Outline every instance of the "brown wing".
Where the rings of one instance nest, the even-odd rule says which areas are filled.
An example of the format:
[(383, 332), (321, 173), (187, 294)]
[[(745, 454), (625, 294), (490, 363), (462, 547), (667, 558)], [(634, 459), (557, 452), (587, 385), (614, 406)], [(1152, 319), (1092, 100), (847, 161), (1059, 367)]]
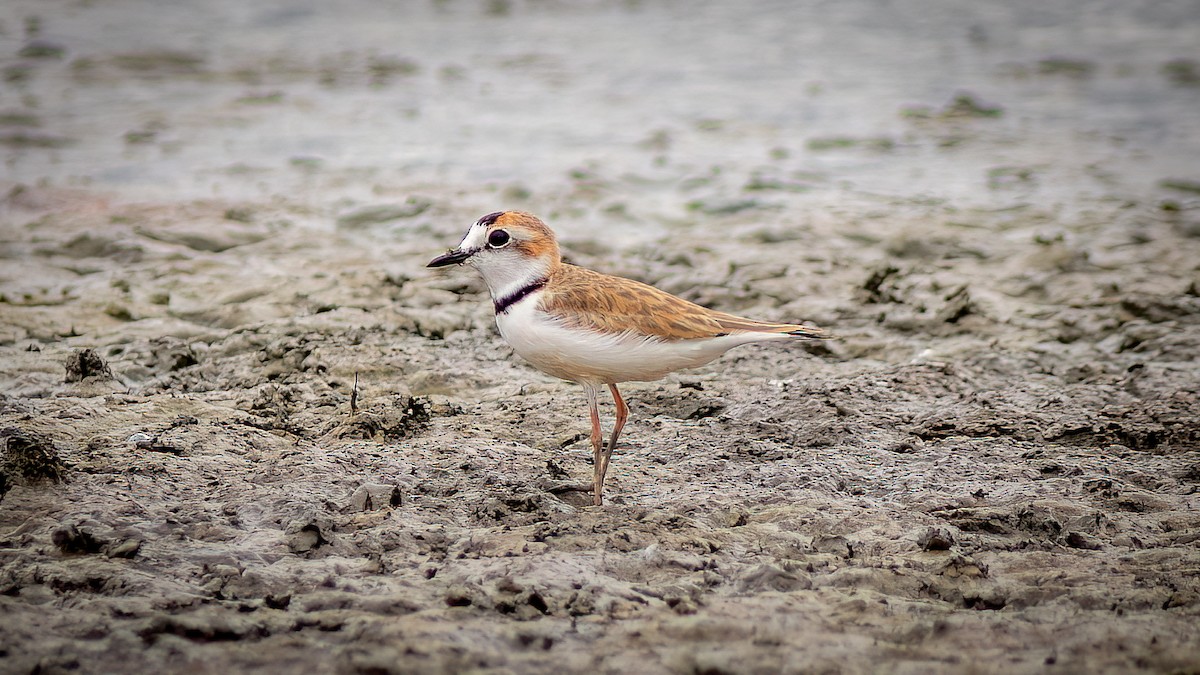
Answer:
[(541, 303), (544, 310), (568, 323), (609, 333), (633, 332), (668, 340), (711, 338), (737, 332), (783, 333), (800, 337), (825, 337), (820, 330), (797, 325), (760, 322), (708, 309), (645, 284), (624, 278), (610, 276), (568, 264), (561, 264), (555, 271), (544, 292)]

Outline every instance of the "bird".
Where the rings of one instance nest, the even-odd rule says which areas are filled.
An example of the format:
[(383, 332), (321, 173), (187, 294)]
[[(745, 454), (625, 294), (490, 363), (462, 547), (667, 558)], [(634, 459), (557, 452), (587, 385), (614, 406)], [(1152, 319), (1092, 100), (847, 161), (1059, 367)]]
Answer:
[[(702, 366), (741, 344), (778, 340), (821, 339), (833, 337), (822, 329), (796, 324), (763, 322), (709, 309), (638, 281), (602, 273), (564, 262), (554, 232), (535, 215), (520, 211), (500, 211), (485, 215), (472, 224), (459, 245), (427, 263), (428, 268), (467, 264), (476, 269), (488, 287), (499, 332), (519, 356), (546, 374), (583, 385), (589, 408), (593, 457), (593, 505), (603, 505), (603, 487), (610, 460), (630, 412), (617, 387), (621, 382), (657, 380), (674, 371)], [(615, 422), (606, 447), (603, 442), (598, 397), (606, 385), (616, 406)]]

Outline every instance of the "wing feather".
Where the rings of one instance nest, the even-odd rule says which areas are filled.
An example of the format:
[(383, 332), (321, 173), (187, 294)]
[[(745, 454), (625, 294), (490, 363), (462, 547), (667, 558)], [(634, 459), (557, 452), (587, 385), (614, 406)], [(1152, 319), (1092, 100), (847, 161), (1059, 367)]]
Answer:
[(823, 338), (828, 336), (818, 329), (799, 325), (761, 322), (711, 310), (637, 281), (607, 275), (564, 263), (556, 269), (542, 294), (541, 308), (567, 324), (615, 334), (631, 332), (664, 340), (685, 340), (717, 337), (733, 333), (758, 333), (781, 334), (809, 338)]

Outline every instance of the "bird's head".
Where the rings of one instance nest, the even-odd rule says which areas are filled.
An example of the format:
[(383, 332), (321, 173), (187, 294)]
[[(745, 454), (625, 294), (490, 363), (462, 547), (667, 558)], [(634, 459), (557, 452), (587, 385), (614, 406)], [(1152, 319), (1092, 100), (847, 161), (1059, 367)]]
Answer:
[(502, 298), (539, 279), (544, 279), (560, 261), (560, 254), (554, 233), (539, 219), (531, 214), (517, 211), (505, 211), (488, 214), (475, 222), (457, 247), (430, 261), (427, 267), (438, 267), (454, 264), (470, 264), (480, 272), (488, 286), (493, 298)]

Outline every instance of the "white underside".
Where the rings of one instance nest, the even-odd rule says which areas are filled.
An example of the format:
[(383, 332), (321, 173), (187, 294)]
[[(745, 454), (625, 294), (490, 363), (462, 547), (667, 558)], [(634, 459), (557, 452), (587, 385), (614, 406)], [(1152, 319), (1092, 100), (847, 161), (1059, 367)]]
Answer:
[(714, 338), (672, 341), (655, 339), (632, 333), (613, 334), (570, 328), (537, 308), (539, 291), (510, 307), (507, 312), (496, 317), (500, 333), (519, 355), (542, 371), (563, 379), (588, 384), (594, 384), (657, 380), (670, 372), (705, 365), (733, 347), (748, 343), (779, 339), (795, 339), (783, 334), (742, 332)]

